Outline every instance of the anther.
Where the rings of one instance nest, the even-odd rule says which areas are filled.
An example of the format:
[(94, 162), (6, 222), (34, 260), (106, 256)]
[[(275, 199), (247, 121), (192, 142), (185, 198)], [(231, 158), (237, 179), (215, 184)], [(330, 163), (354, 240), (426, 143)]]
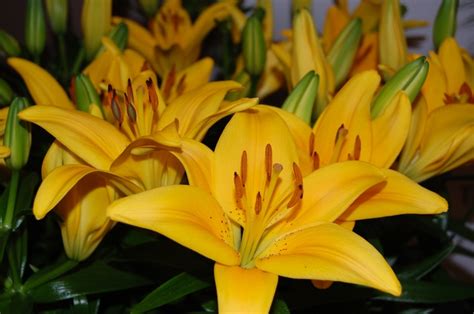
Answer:
[(184, 93), (186, 86), (186, 74), (184, 74), (180, 79), (178, 83), (177, 88), (176, 90), (178, 95), (180, 95)]
[(361, 136), (357, 135), (355, 140), (354, 149), (353, 158), (354, 160), (358, 160), (360, 159), (361, 149), (361, 142), (360, 137)]
[(265, 148), (265, 164), (266, 176), (267, 182), (269, 182), (271, 178), (273, 162), (272, 164), (272, 148), (270, 144), (267, 144)]
[(168, 74), (164, 83), (163, 92), (163, 94), (166, 100), (169, 96), (170, 96), (172, 87), (175, 83), (176, 79), (176, 67), (174, 63)]
[(290, 200), (287, 205), (288, 208), (294, 207), (301, 199), (303, 195), (302, 187), (301, 185), (301, 190), (299, 186), (295, 189), (295, 190), (293, 194), (291, 199)]
[(130, 78), (129, 78), (127, 82), (127, 94), (129, 98), (129, 99), (132, 103), (134, 98), (133, 94), (133, 90)]
[(150, 77), (146, 82), (148, 91), (149, 99), (149, 101), (151, 104), (154, 112), (157, 112), (158, 106), (158, 97), (155, 90), (152, 79)]
[(315, 136), (313, 132), (311, 132), (309, 139), (309, 155), (312, 156), (314, 151), (314, 140)]
[(255, 212), (257, 215), (261, 212), (262, 206), (262, 199), (260, 191), (259, 191), (256, 196), (255, 207)]
[(312, 156), (313, 160), (313, 169), (316, 170), (320, 168), (320, 159), (319, 154), (315, 151), (314, 151)]
[(244, 190), (243, 192), (243, 187), (241, 179), (239, 175), (235, 172), (234, 173), (234, 183), (236, 196), (237, 200), (240, 200), (243, 196)]
[(137, 119), (137, 115), (136, 110), (133, 104), (129, 100), (127, 94), (124, 94), (127, 108), (127, 114), (129, 119), (132, 123), (136, 123)]
[(242, 153), (241, 158), (240, 173), (242, 177), (242, 185), (245, 186), (247, 177), (247, 164), (248, 166), (247, 154), (245, 150)]
[(293, 163), (293, 170), (295, 182), (298, 185), (302, 184), (303, 180), (302, 174), (300, 169), (296, 163), (294, 161)]
[(121, 125), (123, 121), (123, 117), (121, 109), (118, 103), (118, 97), (115, 93), (115, 89), (113, 92), (113, 95), (114, 93), (111, 103), (112, 112), (114, 116), (114, 117), (119, 123)]

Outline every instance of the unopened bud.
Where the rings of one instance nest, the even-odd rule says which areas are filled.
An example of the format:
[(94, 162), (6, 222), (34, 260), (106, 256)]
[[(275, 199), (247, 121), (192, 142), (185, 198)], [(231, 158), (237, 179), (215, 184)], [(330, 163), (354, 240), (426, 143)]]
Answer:
[(420, 57), (406, 65), (393, 76), (382, 88), (373, 102), (371, 111), (373, 119), (382, 113), (386, 107), (399, 91), (404, 90), (410, 101), (412, 103), (418, 94), (426, 79), (429, 68), (429, 64), (426, 59), (426, 57)]
[(6, 53), (7, 56), (12, 57), (20, 55), (21, 51), (20, 45), (16, 39), (8, 33), (2, 30), (0, 30), (0, 50)]
[(44, 49), (46, 41), (46, 36), (45, 19), (44, 12), (41, 0), (28, 0), (26, 8), (25, 31), (25, 44), (28, 50), (33, 56), (38, 57), (40, 56)]
[(387, 0), (382, 3), (379, 37), (379, 42), (380, 62), (386, 71), (383, 71), (384, 80), (386, 81), (397, 71), (407, 63), (407, 45), (402, 24), (400, 10), (400, 5), (399, 0)]
[(433, 27), (433, 42), (436, 49), (438, 49), (441, 44), (443, 40), (449, 37), (454, 37), (456, 31), (457, 13), (458, 6), (459, 2), (458, 0), (443, 0), (439, 8)]
[(50, 25), (53, 32), (58, 35), (61, 35), (65, 33), (67, 28), (68, 4), (68, 0), (46, 0), (46, 8), (49, 20)]
[(100, 98), (94, 86), (90, 80), (85, 74), (80, 74), (75, 77), (74, 85), (76, 100), (76, 105), (79, 110), (90, 113), (93, 112), (97, 112), (97, 107), (101, 109), (98, 111), (102, 111), (102, 103)]
[(21, 121), (17, 115), (19, 112), (28, 107), (28, 102), (26, 98), (15, 97), (9, 108), (6, 125), (4, 136), (4, 145), (10, 148), (10, 156), (5, 160), (7, 167), (13, 170), (19, 170), (27, 163), (31, 144), (31, 127), (29, 123), (25, 121)]
[(226, 100), (233, 101), (248, 96), (250, 92), (251, 82), (251, 78), (249, 74), (244, 70), (243, 70), (237, 74), (233, 79), (235, 81), (239, 82), (242, 86), (243, 88), (239, 90), (229, 91), (226, 97)]
[(139, 0), (138, 2), (140, 7), (147, 17), (148, 18), (150, 18), (154, 16), (158, 9), (160, 4), (158, 0)]
[(86, 53), (86, 58), (89, 60), (93, 58), (96, 54), (101, 45), (101, 39), (109, 33), (111, 22), (112, 4), (111, 0), (85, 0), (83, 4), (81, 20), (82, 31), (84, 40), (84, 45)]
[(0, 78), (0, 107), (4, 106), (8, 104), (12, 101), (13, 96), (13, 92), (11, 88), (8, 83), (4, 80)]
[(262, 15), (263, 10), (259, 9), (251, 16), (247, 20), (242, 33), (242, 49), (246, 72), (253, 76), (259, 76), (264, 70), (266, 59), (266, 47), (262, 23), (260, 16)]
[(335, 82), (336, 88), (345, 81), (354, 61), (362, 34), (362, 20), (358, 18), (350, 21), (344, 28), (337, 37), (328, 54), (328, 61), (331, 65), (335, 76)]
[(317, 94), (318, 87), (319, 83), (319, 76), (314, 71), (310, 71), (300, 80), (288, 96), (281, 108), (294, 114), (304, 120), (307, 124), (311, 124), (311, 118)]
[[(115, 44), (118, 48), (122, 51), (126, 48), (128, 40), (128, 29), (127, 25), (123, 22), (120, 22), (120, 23), (114, 26), (110, 32), (108, 36)], [(102, 46), (101, 51), (103, 48)]]

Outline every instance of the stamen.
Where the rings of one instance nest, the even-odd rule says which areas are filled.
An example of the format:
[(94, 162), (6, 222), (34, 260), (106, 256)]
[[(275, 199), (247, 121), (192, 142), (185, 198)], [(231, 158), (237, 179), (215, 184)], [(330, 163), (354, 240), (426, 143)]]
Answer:
[(295, 182), (298, 185), (302, 185), (303, 181), (302, 173), (298, 165), (294, 162), (293, 163), (293, 170)]
[(267, 182), (269, 182), (271, 178), (272, 170), (272, 164), (273, 166), (272, 159), (272, 148), (270, 144), (267, 144), (265, 148), (265, 164), (266, 176)]
[(261, 212), (262, 206), (262, 199), (260, 191), (259, 191), (256, 196), (255, 207), (255, 212), (257, 215)]
[(302, 199), (303, 195), (302, 185), (300, 186), (298, 186), (295, 190), (292, 197), (288, 203), (287, 206), (289, 208), (293, 207), (298, 204), (298, 202)]
[(119, 125), (121, 125), (123, 121), (123, 116), (122, 111), (119, 105), (118, 101), (118, 97), (115, 92), (115, 90), (113, 90), (113, 97), (111, 103), (112, 112), (114, 116), (114, 117), (119, 123)]
[(114, 97), (114, 91), (110, 83), (108, 86), (106, 97), (105, 99), (105, 103), (107, 106), (111, 106), (113, 97)]
[(172, 87), (175, 83), (176, 79), (176, 67), (174, 63), (173, 65), (167, 76), (167, 77), (164, 83), (163, 94), (166, 100), (169, 96), (170, 96)]
[(242, 185), (245, 186), (247, 177), (247, 164), (248, 166), (247, 154), (245, 150), (242, 152), (241, 159), (240, 171), (242, 178)]
[(133, 104), (129, 100), (127, 94), (124, 95), (127, 108), (127, 114), (130, 121), (131, 122), (134, 124), (136, 123), (137, 119), (137, 113), (135, 108)]
[(149, 101), (151, 104), (154, 112), (157, 112), (159, 100), (158, 101), (158, 97), (154, 88), (153, 82), (151, 78), (149, 78), (146, 82), (148, 91), (149, 99)]
[(314, 143), (315, 145), (314, 140), (315, 136), (313, 132), (311, 132), (309, 139), (309, 155), (312, 156), (314, 151)]
[(354, 160), (358, 160), (360, 159), (361, 147), (361, 142), (360, 137), (361, 136), (357, 135), (355, 141), (354, 148), (354, 152), (353, 156)]
[(234, 184), (236, 196), (236, 199), (239, 200), (243, 197), (243, 193), (244, 193), (242, 182), (240, 177), (235, 171), (234, 174)]
[(335, 145), (333, 153), (331, 160), (331, 163), (337, 162), (341, 153), (348, 131), (344, 126), (342, 123), (337, 132), (335, 141)]
[(313, 169), (316, 170), (320, 168), (320, 159), (319, 155), (315, 150), (313, 153)]
[(133, 91), (133, 90), (130, 78), (129, 77), (127, 84), (127, 94), (129, 98), (129, 99), (132, 103), (134, 98)]
[(186, 74), (184, 74), (180, 79), (177, 86), (177, 93), (178, 95), (182, 95), (184, 93), (186, 86)]

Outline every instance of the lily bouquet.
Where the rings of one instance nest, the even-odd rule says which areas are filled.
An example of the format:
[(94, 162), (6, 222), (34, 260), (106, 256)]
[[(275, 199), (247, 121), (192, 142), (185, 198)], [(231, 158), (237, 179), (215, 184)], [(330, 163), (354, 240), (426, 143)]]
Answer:
[[(172, 0), (103, 1), (83, 0), (80, 17), (80, 35), (70, 29), (75, 20), (72, 3), (65, 0), (27, 0), (24, 38), (16, 38), (1, 29), (0, 128), (0, 313), (87, 313), (198, 312), (279, 313), (335, 310), (368, 311), (396, 309), (402, 312), (442, 310), (448, 305), (471, 311), (474, 287), (457, 277), (451, 266), (454, 255), (473, 256), (472, 250), (456, 243), (454, 238), (474, 236), (465, 223), (472, 217), (470, 208), (459, 218), (459, 199), (444, 185), (455, 176), (451, 171), (474, 160), (474, 61), (455, 39), (457, 1), (442, 0), (433, 28), (435, 49), (426, 56), (409, 53), (404, 28), (426, 26), (426, 22), (403, 20), (404, 6), (397, 0), (362, 0), (351, 14), (347, 1), (337, 1), (329, 8), (322, 34), (315, 28), (310, 1), (294, 1), (291, 9), (292, 25), (278, 43), (272, 37), (276, 2), (260, 0), (251, 9), (233, 1), (203, 2)], [(463, 178), (472, 188), (473, 177), (467, 174)]]

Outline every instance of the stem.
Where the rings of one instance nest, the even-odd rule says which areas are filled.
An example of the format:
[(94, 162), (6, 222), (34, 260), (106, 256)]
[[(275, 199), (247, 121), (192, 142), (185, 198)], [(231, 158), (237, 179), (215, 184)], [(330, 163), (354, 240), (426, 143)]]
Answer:
[(77, 266), (79, 262), (71, 259), (67, 259), (67, 260), (46, 270), (44, 268), (37, 273), (29, 278), (23, 286), (25, 291), (31, 290), (48, 282), (58, 277), (72, 269)]
[(259, 74), (258, 76), (251, 75), (251, 79), (249, 93), (248, 97), (256, 97), (257, 91), (257, 86), (260, 78)]
[(12, 228), (13, 218), (15, 211), (15, 206), (20, 175), (20, 171), (16, 169), (12, 170), (12, 175), (9, 189), (8, 200), (4, 221), (3, 225), (5, 229), (10, 229)]
[(79, 72), (80, 68), (85, 56), (85, 51), (83, 47), (81, 47), (77, 55), (72, 68), (72, 75), (76, 75)]
[(12, 278), (13, 283), (13, 287), (17, 288), (21, 286), (21, 280), (18, 268), (17, 269), (17, 264), (14, 257), (13, 249), (10, 248), (7, 253), (8, 260), (9, 264), (10, 273)]

